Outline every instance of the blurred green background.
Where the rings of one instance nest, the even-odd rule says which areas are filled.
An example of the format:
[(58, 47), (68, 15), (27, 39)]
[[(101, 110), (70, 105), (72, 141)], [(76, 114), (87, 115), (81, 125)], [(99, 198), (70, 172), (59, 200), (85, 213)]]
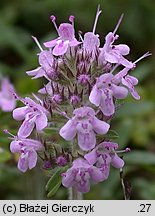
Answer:
[[(117, 140), (121, 148), (130, 147), (132, 152), (124, 155), (124, 159), (126, 163), (124, 170), (124, 177), (132, 187), (131, 199), (155, 199), (155, 63), (154, 59), (155, 39), (155, 0), (103, 0), (99, 1), (95, 0), (28, 0), (0, 0), (0, 73), (9, 76), (14, 84), (18, 93), (23, 96), (37, 91), (43, 84), (38, 80), (32, 81), (30, 77), (26, 76), (25, 71), (30, 70), (38, 66), (36, 53), (39, 51), (32, 39), (31, 35), (35, 36), (42, 42), (55, 37), (55, 33), (54, 28), (49, 19), (50, 14), (56, 15), (58, 23), (67, 22), (70, 14), (75, 15), (76, 29), (84, 32), (91, 31), (98, 3), (100, 3), (103, 12), (97, 27), (97, 31), (101, 36), (102, 43), (107, 32), (113, 30), (121, 13), (126, 14), (118, 32), (120, 36), (119, 42), (128, 44), (131, 49), (131, 53), (128, 58), (131, 60), (135, 60), (147, 51), (153, 52), (152, 56), (139, 63), (133, 74), (139, 79), (139, 85), (137, 89), (142, 98), (138, 102), (129, 96), (125, 105), (118, 112), (112, 123), (112, 128), (118, 132), (119, 136)], [(46, 199), (45, 186), (48, 179), (40, 168), (40, 165), (35, 169), (22, 175), (16, 168), (16, 158), (9, 153), (9, 140), (0, 131), (0, 199)], [(108, 180), (93, 187), (91, 191), (85, 196), (85, 199), (123, 199), (123, 194), (118, 171), (111, 168), (111, 172)], [(10, 113), (2, 113), (0, 110), (0, 129), (8, 128), (11, 132), (16, 133), (17, 126)], [(57, 193), (53, 199), (67, 199), (67, 191), (62, 187)]]

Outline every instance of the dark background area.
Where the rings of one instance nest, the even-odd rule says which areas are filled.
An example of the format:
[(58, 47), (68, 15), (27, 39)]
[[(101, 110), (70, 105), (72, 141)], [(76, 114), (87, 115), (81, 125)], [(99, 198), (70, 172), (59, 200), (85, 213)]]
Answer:
[[(76, 15), (75, 23), (76, 31), (80, 30), (83, 32), (91, 31), (93, 24), (98, 3), (101, 5), (102, 13), (97, 26), (97, 32), (100, 36), (102, 43), (104, 42), (104, 37), (108, 32), (113, 30), (121, 14), (124, 13), (124, 19), (118, 31), (120, 37), (117, 43), (125, 43), (130, 46), (131, 52), (127, 59), (134, 61), (147, 51), (153, 52), (152, 56), (139, 63), (133, 73), (139, 80), (138, 91), (141, 96), (141, 100), (137, 102), (130, 95), (127, 99), (125, 104), (118, 112), (112, 123), (112, 128), (118, 132), (119, 136), (117, 140), (121, 148), (129, 147), (132, 149), (131, 153), (125, 154), (124, 158), (126, 165), (124, 168), (124, 176), (127, 181), (131, 183), (132, 187), (131, 199), (155, 199), (155, 68), (154, 54), (155, 44), (155, 0), (105, 0), (101, 1), (91, 0), (28, 0), (24, 1), (18, 0), (0, 0), (0, 76), (9, 76), (19, 94), (23, 96), (36, 92), (43, 84), (45, 80), (33, 80), (25, 74), (25, 71), (30, 70), (38, 66), (36, 53), (40, 52), (30, 36), (36, 36), (41, 43), (57, 36), (55, 30), (48, 16), (54, 14), (57, 18), (57, 23), (68, 22), (69, 15)], [(46, 199), (45, 186), (47, 179), (39, 164), (37, 168), (22, 175), (16, 168), (17, 158), (9, 153), (9, 141), (5, 135), (0, 131), (0, 163), (0, 199)], [(85, 199), (123, 199), (123, 193), (120, 182), (119, 171), (111, 168), (111, 173), (108, 180), (92, 187), (92, 189), (85, 197)], [(0, 129), (8, 128), (12, 133), (16, 133), (18, 125), (12, 118), (11, 113), (2, 113), (0, 110)], [(67, 194), (66, 189), (61, 188), (53, 199), (67, 199)]]

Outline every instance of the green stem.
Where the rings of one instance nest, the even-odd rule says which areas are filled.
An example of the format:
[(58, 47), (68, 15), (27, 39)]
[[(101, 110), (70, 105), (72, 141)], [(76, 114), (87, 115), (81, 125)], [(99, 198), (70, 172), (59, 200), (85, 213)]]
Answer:
[(82, 193), (77, 191), (76, 189), (72, 187), (73, 188), (69, 188), (68, 193), (69, 191), (69, 200), (82, 200), (83, 198), (83, 194)]

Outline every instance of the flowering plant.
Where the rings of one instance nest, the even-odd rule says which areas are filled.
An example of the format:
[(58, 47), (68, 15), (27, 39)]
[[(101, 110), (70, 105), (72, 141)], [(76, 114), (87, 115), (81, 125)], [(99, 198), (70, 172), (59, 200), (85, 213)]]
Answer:
[[(147, 53), (134, 62), (129, 61), (124, 57), (130, 53), (130, 49), (126, 44), (113, 45), (119, 36), (116, 33), (123, 17), (121, 16), (113, 32), (109, 32), (106, 36), (104, 45), (100, 46), (100, 40), (99, 35), (95, 33), (98, 19), (101, 12), (100, 8), (98, 7), (92, 32), (88, 32), (83, 35), (79, 32), (79, 39), (75, 39), (74, 16), (69, 17), (69, 23), (63, 23), (57, 26), (55, 16), (49, 17), (53, 23), (58, 34), (57, 38), (44, 43), (45, 48), (44, 50), (37, 39), (33, 37), (40, 50), (38, 55), (39, 63), (39, 67), (26, 73), (34, 79), (44, 77), (48, 82), (38, 92), (38, 94), (33, 94), (33, 98), (28, 97), (22, 98), (14, 92), (13, 94), (15, 99), (20, 101), (25, 106), (19, 108), (11, 107), (10, 110), (13, 110), (13, 118), (18, 121), (23, 121), (16, 136), (4, 129), (4, 132), (11, 135), (12, 140), (10, 146), (11, 153), (19, 153), (18, 169), (23, 172), (35, 167), (39, 157), (42, 161), (42, 169), (46, 170), (51, 177), (46, 186), (47, 193), (50, 198), (59, 188), (61, 184), (70, 190), (70, 199), (80, 199), (83, 193), (87, 193), (90, 189), (90, 184), (93, 183), (97, 184), (108, 179), (111, 165), (117, 169), (121, 170), (124, 165), (123, 158), (117, 154), (124, 152), (128, 152), (129, 148), (118, 152), (119, 145), (112, 140), (108, 134), (110, 130), (110, 123), (119, 108), (119, 101), (126, 98), (129, 92), (137, 100), (141, 99), (135, 87), (138, 83), (138, 79), (130, 74), (136, 67), (137, 62), (151, 54)], [(0, 100), (0, 106), (4, 108), (4, 102)], [(0, 93), (3, 94), (3, 87)]]

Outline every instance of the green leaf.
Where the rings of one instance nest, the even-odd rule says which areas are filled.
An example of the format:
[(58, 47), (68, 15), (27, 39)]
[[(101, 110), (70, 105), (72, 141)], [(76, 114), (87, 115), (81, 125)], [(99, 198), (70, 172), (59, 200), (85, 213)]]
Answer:
[(155, 154), (151, 152), (139, 151), (132, 151), (134, 152), (127, 153), (124, 157), (126, 164), (142, 165), (155, 165)]
[(51, 190), (47, 195), (48, 198), (52, 197), (57, 191), (61, 185), (61, 179)]
[(56, 193), (59, 188), (60, 187), (62, 178), (61, 173), (65, 172), (68, 168), (68, 166), (64, 166), (66, 167), (61, 167), (57, 168), (56, 172), (55, 172), (49, 180), (46, 185), (46, 191), (47, 191), (49, 192), (47, 196), (47, 197), (51, 197), (52, 196)]

